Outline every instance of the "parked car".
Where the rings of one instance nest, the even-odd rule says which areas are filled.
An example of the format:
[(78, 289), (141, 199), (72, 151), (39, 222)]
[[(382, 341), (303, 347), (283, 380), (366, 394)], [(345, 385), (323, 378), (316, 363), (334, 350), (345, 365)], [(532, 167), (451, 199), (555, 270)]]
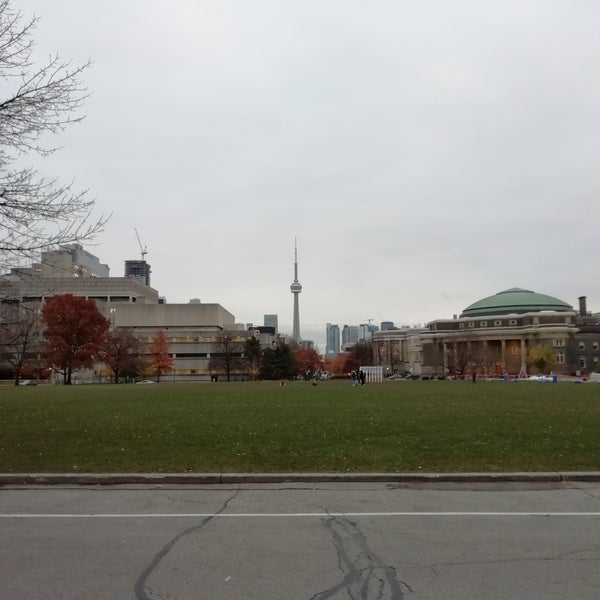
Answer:
[(145, 379), (146, 380), (141, 380), (135, 383), (138, 384), (154, 384), (155, 382), (151, 380)]
[(25, 379), (24, 380), (20, 380), (19, 383), (20, 386), (33, 386), (37, 385), (37, 382), (35, 380)]

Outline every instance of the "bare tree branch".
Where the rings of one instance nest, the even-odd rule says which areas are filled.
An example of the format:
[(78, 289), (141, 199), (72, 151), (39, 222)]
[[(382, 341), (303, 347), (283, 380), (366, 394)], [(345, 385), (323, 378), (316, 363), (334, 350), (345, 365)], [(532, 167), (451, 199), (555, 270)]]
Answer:
[(72, 184), (61, 184), (56, 180), (47, 180), (39, 176), (35, 169), (17, 167), (14, 163), (24, 155), (30, 153), (46, 156), (56, 151), (55, 147), (45, 147), (40, 142), (41, 135), (61, 133), (70, 125), (84, 119), (79, 112), (89, 92), (82, 82), (82, 75), (90, 66), (89, 62), (81, 66), (73, 67), (57, 55), (50, 57), (47, 63), (38, 68), (32, 61), (33, 31), (37, 23), (36, 16), (25, 22), (21, 13), (12, 9), (10, 0), (0, 0), (0, 79), (15, 85), (6, 98), (0, 98), (0, 266), (5, 267), (23, 258), (31, 259), (42, 250), (66, 243), (89, 241), (102, 230), (108, 219), (102, 217), (95, 219), (91, 213), (95, 202), (87, 197), (87, 190), (77, 192), (72, 190)]

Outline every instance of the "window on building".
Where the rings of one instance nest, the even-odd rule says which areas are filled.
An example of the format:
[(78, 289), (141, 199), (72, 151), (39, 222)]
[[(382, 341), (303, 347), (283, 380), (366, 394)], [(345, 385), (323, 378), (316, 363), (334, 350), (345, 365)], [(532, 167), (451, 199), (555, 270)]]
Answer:
[(561, 365), (564, 364), (564, 353), (563, 351), (559, 351), (557, 352), (556, 353), (556, 362)]
[(475, 327), (475, 323), (473, 322), (469, 322), (468, 325), (469, 328), (473, 328)]
[(495, 327), (500, 326), (502, 325), (502, 321), (500, 320), (496, 320), (495, 319), (494, 324)]
[(579, 344), (579, 351), (585, 351), (585, 342), (580, 341)]
[(586, 357), (584, 356), (579, 356), (579, 361), (578, 361), (580, 370), (581, 369), (585, 369), (586, 367)]
[(592, 347), (593, 351), (598, 351), (600, 348), (600, 343), (596, 341), (597, 342), (592, 342)]
[(509, 321), (509, 325), (514, 326), (518, 325), (517, 324), (517, 320), (515, 319), (510, 319)]
[(556, 347), (564, 347), (564, 340), (562, 339), (554, 339), (553, 342), (553, 346)]
[(465, 324), (463, 323), (459, 323), (459, 329), (464, 329)]
[(514, 356), (518, 354), (518, 347), (515, 345), (514, 344), (511, 348), (511, 354)]
[(480, 323), (480, 327), (487, 327), (487, 321), (481, 321)]

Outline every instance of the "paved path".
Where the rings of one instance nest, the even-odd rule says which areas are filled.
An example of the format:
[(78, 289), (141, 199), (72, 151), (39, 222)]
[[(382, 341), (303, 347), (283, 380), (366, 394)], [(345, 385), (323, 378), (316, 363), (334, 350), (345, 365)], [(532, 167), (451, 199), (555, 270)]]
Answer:
[(600, 597), (600, 484), (580, 482), (539, 483), (453, 483), (419, 484), (352, 482), (346, 483), (299, 483), (192, 486), (8, 487), (0, 489), (0, 575), (2, 600), (53, 599), (214, 600), (437, 599), (562, 599), (595, 600)]

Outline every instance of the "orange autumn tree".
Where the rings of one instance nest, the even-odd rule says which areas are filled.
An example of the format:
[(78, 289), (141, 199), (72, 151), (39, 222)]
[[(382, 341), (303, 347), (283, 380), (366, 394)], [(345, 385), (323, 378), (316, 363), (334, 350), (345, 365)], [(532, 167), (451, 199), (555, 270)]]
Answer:
[(48, 361), (49, 366), (63, 375), (63, 384), (71, 385), (73, 371), (83, 368), (91, 368), (97, 359), (110, 324), (108, 320), (99, 311), (94, 301), (70, 294), (54, 295), (46, 300), (42, 309), (42, 317), (46, 327), (44, 331)]
[(163, 330), (159, 330), (156, 335), (150, 347), (150, 356), (148, 364), (149, 369), (157, 378), (157, 382), (160, 382), (160, 375), (172, 372), (174, 360), (168, 353), (168, 341)]
[(294, 351), (294, 356), (298, 366), (298, 373), (306, 379), (308, 379), (316, 373), (322, 368), (321, 356), (312, 348), (296, 348)]
[(333, 373), (340, 375), (347, 375), (354, 370), (358, 370), (360, 363), (358, 359), (349, 352), (344, 352), (335, 356), (328, 367)]

